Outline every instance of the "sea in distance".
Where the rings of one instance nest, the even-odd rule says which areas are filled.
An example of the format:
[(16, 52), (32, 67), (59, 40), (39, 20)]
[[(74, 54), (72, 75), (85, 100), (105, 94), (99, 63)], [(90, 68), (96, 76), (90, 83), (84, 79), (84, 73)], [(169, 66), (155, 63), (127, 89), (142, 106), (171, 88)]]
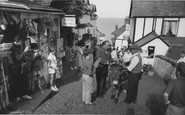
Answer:
[(122, 26), (123, 24), (124, 26), (124, 18), (98, 18), (97, 21), (97, 26), (98, 30), (106, 35), (105, 38), (107, 40), (111, 40), (111, 38), (114, 37), (110, 34), (114, 31), (115, 31), (115, 25), (118, 25), (118, 28)]

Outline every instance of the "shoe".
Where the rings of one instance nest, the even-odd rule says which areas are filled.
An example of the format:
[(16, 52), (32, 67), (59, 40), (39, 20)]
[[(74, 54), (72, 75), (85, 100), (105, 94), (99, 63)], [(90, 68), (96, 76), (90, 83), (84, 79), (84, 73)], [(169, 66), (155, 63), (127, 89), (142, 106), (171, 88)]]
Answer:
[(59, 90), (56, 86), (55, 84), (54, 87), (57, 91)]
[(16, 101), (21, 101), (21, 98), (20, 97), (16, 97)]
[(127, 90), (123, 90), (124, 93), (127, 93)]
[(32, 97), (28, 95), (25, 95), (21, 97), (24, 99), (31, 100), (32, 98)]
[(77, 67), (74, 67), (74, 69), (77, 69)]
[(58, 90), (53, 87), (51, 87), (51, 90), (55, 92)]
[(73, 70), (73, 67), (71, 67), (71, 70)]
[(92, 102), (88, 102), (90, 103), (86, 103), (86, 105), (92, 105)]

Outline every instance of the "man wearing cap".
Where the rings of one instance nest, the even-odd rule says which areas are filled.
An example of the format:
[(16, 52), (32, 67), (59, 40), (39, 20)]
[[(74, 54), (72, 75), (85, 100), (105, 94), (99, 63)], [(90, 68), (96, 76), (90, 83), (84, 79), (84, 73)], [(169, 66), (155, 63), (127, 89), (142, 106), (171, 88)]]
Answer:
[(126, 103), (136, 103), (137, 98), (138, 86), (139, 81), (142, 75), (142, 58), (140, 54), (140, 47), (138, 45), (134, 44), (131, 46), (129, 47), (131, 48), (129, 48), (133, 56), (132, 56), (130, 64), (127, 68), (129, 72), (128, 76), (128, 80), (127, 91), (126, 97), (124, 101)]

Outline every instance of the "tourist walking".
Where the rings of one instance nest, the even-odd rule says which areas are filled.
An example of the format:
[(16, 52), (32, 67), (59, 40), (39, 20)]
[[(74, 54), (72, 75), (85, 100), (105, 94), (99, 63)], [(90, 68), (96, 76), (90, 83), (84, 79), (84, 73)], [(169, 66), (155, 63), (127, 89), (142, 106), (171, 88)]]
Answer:
[(97, 59), (101, 58), (100, 63), (97, 69), (96, 70), (97, 89), (97, 97), (102, 97), (104, 96), (104, 92), (106, 89), (106, 79), (108, 75), (108, 67), (110, 59), (111, 55), (110, 57), (110, 53), (111, 52), (107, 51), (109, 47), (110, 44), (109, 41), (104, 41), (103, 43), (102, 41), (102, 46), (97, 50), (97, 54), (96, 55)]
[(142, 73), (142, 58), (140, 54), (140, 48), (139, 46), (134, 44), (135, 45), (130, 46), (130, 48), (129, 48), (132, 54), (133, 54), (130, 64), (127, 68), (129, 72), (128, 77), (127, 91), (125, 100), (123, 101), (126, 103), (136, 103), (137, 99), (138, 88), (139, 80), (141, 79)]
[(185, 87), (185, 62), (179, 62), (177, 65), (176, 69), (176, 73), (177, 79), (173, 80), (170, 81), (167, 86), (165, 90), (163, 96), (164, 94), (165, 103), (168, 104), (167, 111), (166, 109), (166, 114), (164, 115), (185, 115), (185, 89), (184, 91)]
[(82, 61), (82, 66), (81, 71), (83, 72), (82, 79), (82, 102), (85, 102), (85, 104), (92, 104), (91, 99), (92, 92), (93, 86), (93, 75), (95, 72), (95, 70), (93, 66), (93, 60), (91, 58), (91, 53), (92, 53), (90, 49), (85, 49), (83, 55), (84, 53), (84, 59)]
[(50, 86), (52, 91), (58, 91), (59, 90), (56, 85), (56, 73), (58, 70), (57, 64), (57, 60), (55, 55), (55, 51), (54, 47), (50, 47), (50, 52), (47, 59), (48, 61), (49, 72), (50, 80)]

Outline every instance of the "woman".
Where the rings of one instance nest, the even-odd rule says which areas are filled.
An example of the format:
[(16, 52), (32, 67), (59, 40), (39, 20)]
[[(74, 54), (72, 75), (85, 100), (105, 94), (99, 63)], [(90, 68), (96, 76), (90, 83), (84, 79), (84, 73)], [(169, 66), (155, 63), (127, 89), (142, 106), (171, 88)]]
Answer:
[(30, 43), (31, 45), (31, 41), (30, 38), (26, 38), (24, 42), (25, 48), (29, 49), (28, 50), (27, 53), (26, 51), (23, 57), (23, 60), (21, 64), (21, 74), (22, 82), (21, 80), (22, 84), (22, 92), (24, 96), (22, 97), (25, 98), (32, 99), (31, 97), (26, 94), (32, 93), (31, 92), (32, 83), (31, 68), (31, 63), (33, 59), (33, 54), (31, 50)]
[(50, 49), (50, 52), (47, 59), (48, 61), (49, 72), (50, 80), (50, 86), (52, 91), (58, 91), (59, 90), (56, 86), (56, 80), (55, 82), (56, 78), (56, 73), (58, 70), (57, 64), (57, 60), (55, 54), (55, 50), (52, 46)]
[(86, 103), (84, 104), (92, 104), (91, 99), (92, 90), (93, 86), (93, 75), (95, 72), (94, 68), (93, 67), (93, 60), (91, 58), (91, 53), (89, 49), (85, 49), (84, 52), (84, 58), (82, 62), (82, 66), (81, 71), (83, 72), (82, 79), (82, 88), (83, 86), (82, 95), (82, 101)]

